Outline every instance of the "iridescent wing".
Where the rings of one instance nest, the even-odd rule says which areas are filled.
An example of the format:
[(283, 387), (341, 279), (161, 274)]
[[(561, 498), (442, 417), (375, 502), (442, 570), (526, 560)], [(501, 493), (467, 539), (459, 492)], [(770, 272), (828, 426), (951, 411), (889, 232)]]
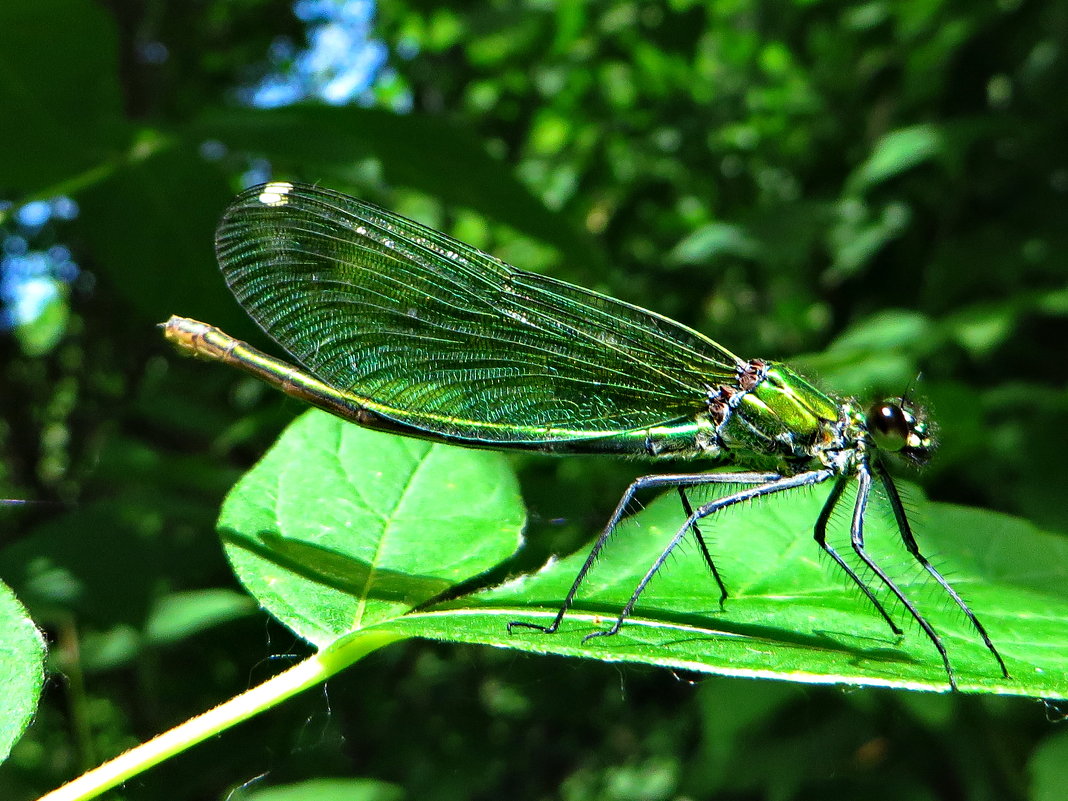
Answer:
[(216, 250), (225, 279), (240, 302), (265, 331), (320, 380), (387, 407), (389, 416), (420, 429), (503, 444), (608, 435), (686, 420), (705, 408), (710, 387), (736, 380), (737, 357), (694, 330), (652, 312), (555, 279), (521, 271), (477, 249), (376, 206), (325, 189), (280, 182), (255, 187), (241, 194), (226, 212), (216, 235)]

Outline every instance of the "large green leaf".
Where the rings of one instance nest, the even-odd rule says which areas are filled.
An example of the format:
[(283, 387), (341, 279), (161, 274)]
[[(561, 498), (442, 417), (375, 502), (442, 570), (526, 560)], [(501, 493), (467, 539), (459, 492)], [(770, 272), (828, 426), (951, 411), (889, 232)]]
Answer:
[(500, 454), (459, 449), (368, 431), (313, 410), (294, 422), (260, 463), (237, 484), (225, 502), (219, 525), (230, 561), (242, 582), (264, 607), (306, 640), (323, 647), (346, 635), (399, 616), (500, 563), (518, 548), (524, 516), (513, 472)]
[[(904, 637), (897, 638), (814, 544), (810, 532), (827, 492), (821, 489), (758, 502), (703, 525), (731, 595), (720, 612), (717, 590), (695, 547), (684, 547), (653, 580), (634, 615), (617, 636), (581, 642), (582, 636), (609, 626), (636, 584), (683, 519), (677, 499), (669, 495), (654, 503), (619, 532), (580, 591), (576, 606), (556, 636), (504, 631), (504, 622), (517, 619), (548, 623), (585, 555), (580, 553), (538, 574), (464, 600), (467, 609), (437, 612), (404, 623), (419, 634), (608, 660), (635, 661), (728, 675), (773, 677), (816, 683), (842, 682), (923, 689), (946, 689), (947, 683), (939, 657), (918, 627), (903, 619)], [(994, 661), (958, 610), (930, 581), (924, 581), (895, 540), (887, 516), (876, 507), (867, 517), (868, 539), (873, 552), (944, 637), (960, 688), (1051, 697), (1068, 697), (1068, 543), (1008, 516), (953, 505), (921, 502), (913, 491), (910, 505), (918, 508), (921, 544), (981, 618), (1008, 663), (1011, 679), (1003, 679)], [(844, 528), (848, 515), (839, 515), (837, 529)]]
[[(695, 546), (681, 546), (651, 584), (619, 635), (582, 642), (583, 636), (610, 625), (639, 580), (684, 519), (677, 498), (669, 494), (624, 524), (591, 572), (558, 635), (506, 627), (511, 620), (549, 623), (586, 554), (581, 552), (504, 585), (430, 607), (412, 610), (511, 554), (521, 521), (512, 480), (499, 456), (366, 432), (315, 412), (297, 422), (229, 497), (220, 524), (236, 572), (263, 605), (300, 635), (323, 648), (344, 637), (371, 630), (613, 661), (629, 661), (729, 675), (770, 677), (816, 683), (837, 682), (922, 689), (947, 689), (947, 680), (937, 653), (918, 627), (903, 619), (905, 634), (897, 638), (812, 541), (811, 530), (827, 491), (821, 488), (756, 502), (702, 523), (731, 595), (720, 611), (717, 590)], [(914, 490), (909, 495), (923, 546), (983, 620), (1008, 663), (1012, 678), (1003, 680), (995, 662), (961, 614), (903, 551), (880, 499), (873, 504), (867, 525), (869, 548), (944, 637), (961, 689), (1052, 697), (1068, 697), (1068, 544), (1019, 520), (980, 510), (922, 501)], [(839, 549), (847, 553), (845, 513), (831, 524)]]

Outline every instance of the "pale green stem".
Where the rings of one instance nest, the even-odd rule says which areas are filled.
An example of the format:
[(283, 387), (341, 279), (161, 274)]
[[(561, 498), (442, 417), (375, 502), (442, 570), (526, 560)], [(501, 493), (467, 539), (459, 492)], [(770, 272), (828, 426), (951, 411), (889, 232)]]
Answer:
[(368, 631), (357, 634), (323, 650), (286, 671), (210, 710), (189, 720), (126, 752), (42, 797), (39, 801), (83, 801), (94, 798), (132, 777), (212, 736), (277, 705), (292, 696), (322, 682), (377, 649), (404, 638), (397, 633)]

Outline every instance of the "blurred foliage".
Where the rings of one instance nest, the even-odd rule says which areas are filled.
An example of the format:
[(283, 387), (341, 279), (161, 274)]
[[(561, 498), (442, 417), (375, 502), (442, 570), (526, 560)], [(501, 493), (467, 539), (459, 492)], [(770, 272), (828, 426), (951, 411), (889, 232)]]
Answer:
[[(268, 158), (276, 176), (320, 182), (418, 216), (515, 263), (594, 287), (693, 324), (742, 355), (790, 358), (841, 393), (901, 392), (911, 384), (940, 420), (941, 451), (919, 479), (931, 497), (1017, 513), (1048, 529), (1066, 530), (1068, 275), (1068, 106), (1068, 7), (1055, 1), (950, 2), (654, 2), (386, 3), (376, 33), (390, 46), (392, 70), (372, 92), (380, 108), (239, 109), (234, 91), (266, 73), (271, 42), (302, 29), (281, 0), (166, 2), (55, 0), (0, 5), (0, 197), (16, 204), (66, 193), (81, 207), (75, 222), (51, 221), (34, 236), (66, 243), (84, 272), (51, 318), (58, 335), (0, 336), (0, 496), (38, 502), (0, 508), (0, 574), (49, 635), (53, 676), (34, 724), (0, 770), (0, 797), (30, 799), (117, 752), (267, 677), (306, 648), (243, 602), (212, 530), (223, 495), (299, 409), (232, 373), (176, 359), (151, 327), (173, 312), (202, 318), (263, 344), (218, 277), (210, 247), (215, 220), (248, 169)], [(122, 798), (222, 798), (235, 785), (289, 785), (327, 776), (377, 779), (357, 792), (423, 798), (697, 798), (1044, 799), (1064, 796), (1064, 736), (1037, 705), (1019, 700), (849, 692), (726, 679), (691, 684), (665, 671), (522, 656), (512, 652), (411, 642), (379, 653), (342, 677), (164, 765), (123, 789)], [(641, 465), (521, 457), (530, 565), (583, 546)], [(0, 204), (0, 229), (13, 231), (12, 207)], [(411, 114), (386, 113), (407, 93)]]

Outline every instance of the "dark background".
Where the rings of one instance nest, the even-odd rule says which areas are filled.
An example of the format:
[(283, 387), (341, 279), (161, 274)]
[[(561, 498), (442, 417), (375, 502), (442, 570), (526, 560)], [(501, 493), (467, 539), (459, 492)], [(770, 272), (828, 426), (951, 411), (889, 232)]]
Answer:
[[(444, 229), (522, 267), (581, 283), (687, 322), (746, 357), (786, 358), (841, 394), (900, 393), (913, 384), (938, 419), (941, 447), (931, 467), (914, 476), (930, 497), (1018, 514), (1051, 531), (1066, 531), (1068, 165), (1068, 6), (1054, 2), (846, 2), (384, 3), (370, 34), (383, 61), (369, 86), (332, 105), (313, 98), (325, 78), (304, 73), (300, 54), (331, 14), (296, 16), (287, 2), (56, 1), (0, 7), (0, 233), (5, 237), (0, 342), (0, 496), (37, 502), (0, 506), (0, 571), (50, 636), (53, 675), (36, 721), (0, 773), (0, 797), (27, 799), (296, 662), (307, 650), (239, 593), (212, 530), (221, 497), (300, 408), (229, 371), (174, 357), (153, 326), (175, 313), (206, 320), (269, 348), (229, 295), (213, 263), (212, 230), (229, 197), (256, 177), (298, 178), (362, 196)], [(934, 696), (676, 676), (670, 672), (518, 655), (512, 652), (415, 642), (389, 648), (313, 691), (128, 783), (118, 798), (212, 799), (263, 774), (254, 787), (333, 775), (395, 782), (407, 798), (726, 799), (1057, 799), (1068, 793), (1068, 740), (1053, 711), (1029, 700)], [(518, 461), (531, 514), (529, 563), (584, 546), (640, 465), (527, 457)], [(27, 273), (50, 292), (34, 315), (15, 313)], [(300, 104), (265, 109), (281, 75)]]

